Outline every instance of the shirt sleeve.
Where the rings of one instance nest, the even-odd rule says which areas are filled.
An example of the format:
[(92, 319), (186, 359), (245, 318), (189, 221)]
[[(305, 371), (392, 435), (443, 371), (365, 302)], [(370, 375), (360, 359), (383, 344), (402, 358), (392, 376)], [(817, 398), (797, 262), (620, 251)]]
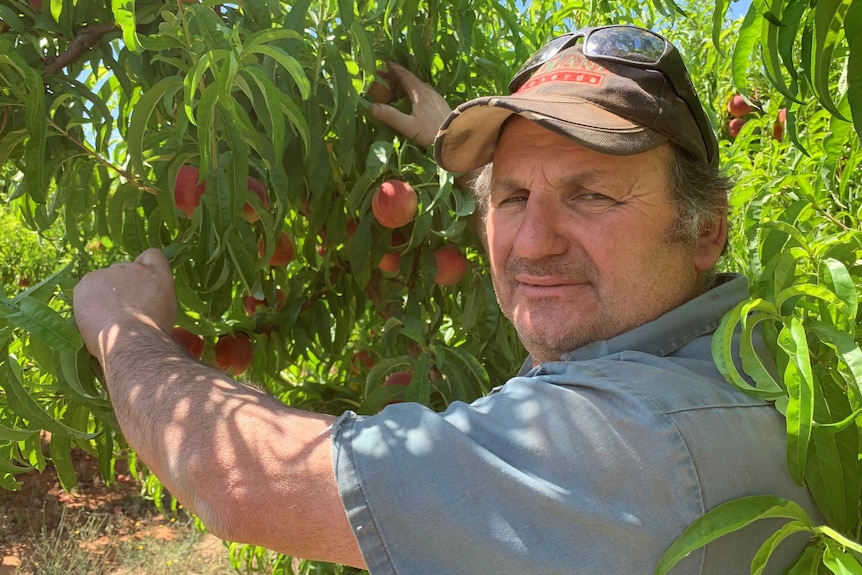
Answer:
[[(345, 509), (372, 575), (510, 574), (649, 573), (670, 543), (703, 511), (697, 475), (686, 447), (671, 420), (664, 413), (622, 389), (611, 386), (560, 386), (534, 378), (516, 378), (490, 395), (471, 404), (455, 403), (439, 414), (413, 403), (393, 404), (372, 417), (345, 413), (333, 427), (333, 451), (337, 481)], [(699, 562), (696, 552), (686, 561)]]

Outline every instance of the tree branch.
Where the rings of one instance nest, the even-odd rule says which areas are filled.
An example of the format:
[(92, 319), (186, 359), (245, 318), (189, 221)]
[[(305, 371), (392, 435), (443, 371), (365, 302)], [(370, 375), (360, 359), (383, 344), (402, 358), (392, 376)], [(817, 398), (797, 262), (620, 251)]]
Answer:
[(46, 59), (46, 64), (43, 70), (43, 75), (58, 73), (60, 70), (73, 63), (101, 40), (101, 38), (110, 32), (118, 29), (116, 25), (112, 24), (100, 24), (98, 25), (85, 27), (78, 34), (66, 50), (55, 58), (51, 59)]

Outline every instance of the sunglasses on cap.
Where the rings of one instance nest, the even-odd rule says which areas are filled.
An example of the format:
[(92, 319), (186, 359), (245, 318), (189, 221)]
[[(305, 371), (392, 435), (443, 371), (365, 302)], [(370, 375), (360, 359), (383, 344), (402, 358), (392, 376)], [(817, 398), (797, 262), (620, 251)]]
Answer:
[(576, 44), (579, 40), (583, 39), (582, 53), (588, 59), (598, 62), (606, 61), (660, 72), (666, 77), (674, 91), (686, 104), (697, 124), (711, 165), (717, 162), (717, 143), (710, 123), (696, 94), (683, 60), (674, 45), (663, 37), (651, 31), (625, 24), (583, 28), (560, 36), (550, 41), (531, 56), (515, 75), (509, 85), (510, 93), (514, 94), (528, 81), (535, 71), (560, 52)]

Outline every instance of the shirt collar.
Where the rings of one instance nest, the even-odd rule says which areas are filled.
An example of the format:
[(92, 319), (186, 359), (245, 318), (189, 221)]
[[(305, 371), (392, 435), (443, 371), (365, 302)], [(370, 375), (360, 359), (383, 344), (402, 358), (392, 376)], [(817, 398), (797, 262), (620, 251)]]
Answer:
[[(698, 337), (711, 333), (717, 328), (724, 314), (748, 297), (748, 282), (745, 276), (738, 274), (718, 274), (712, 288), (703, 294), (666, 313), (654, 320), (607, 340), (592, 342), (561, 356), (561, 361), (580, 361), (600, 358), (625, 351), (638, 351), (658, 356), (668, 356)], [(532, 360), (528, 357), (518, 374), (525, 375), (532, 369)]]

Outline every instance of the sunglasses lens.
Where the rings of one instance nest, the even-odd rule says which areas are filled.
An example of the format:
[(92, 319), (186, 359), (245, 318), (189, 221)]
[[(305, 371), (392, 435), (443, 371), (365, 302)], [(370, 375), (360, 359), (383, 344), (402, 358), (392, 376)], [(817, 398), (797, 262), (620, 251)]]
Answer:
[(588, 56), (610, 57), (647, 64), (657, 64), (665, 52), (666, 41), (658, 36), (648, 31), (627, 27), (611, 27), (595, 30), (590, 34), (584, 47), (584, 54)]

